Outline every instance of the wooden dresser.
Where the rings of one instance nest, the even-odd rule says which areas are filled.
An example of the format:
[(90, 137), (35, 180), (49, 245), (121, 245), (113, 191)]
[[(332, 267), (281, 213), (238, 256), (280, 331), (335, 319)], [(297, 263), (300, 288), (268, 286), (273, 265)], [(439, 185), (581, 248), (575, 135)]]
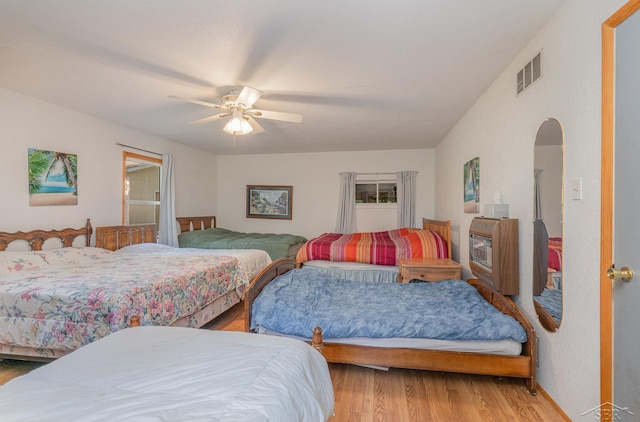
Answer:
[(398, 282), (406, 283), (414, 279), (429, 281), (436, 281), (452, 279), (461, 279), (461, 265), (449, 258), (398, 258), (398, 265), (399, 269), (398, 278)]

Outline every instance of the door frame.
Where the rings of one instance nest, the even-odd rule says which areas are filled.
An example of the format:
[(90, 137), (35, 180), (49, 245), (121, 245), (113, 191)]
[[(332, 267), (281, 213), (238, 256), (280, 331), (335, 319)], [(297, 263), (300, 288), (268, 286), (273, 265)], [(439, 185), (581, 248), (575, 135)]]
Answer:
[(617, 27), (640, 8), (640, 0), (630, 0), (618, 10), (602, 24), (602, 126), (601, 163), (601, 230), (600, 273), (600, 342), (601, 362), (600, 377), (602, 410), (612, 411), (613, 401), (613, 284), (606, 275), (606, 271), (613, 262), (613, 205), (614, 193), (613, 176), (614, 168), (615, 76), (615, 31)]

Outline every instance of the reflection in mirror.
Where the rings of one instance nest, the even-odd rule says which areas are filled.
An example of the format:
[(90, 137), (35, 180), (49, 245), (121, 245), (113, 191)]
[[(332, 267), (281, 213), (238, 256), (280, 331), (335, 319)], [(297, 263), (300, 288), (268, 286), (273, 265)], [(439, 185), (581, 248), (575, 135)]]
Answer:
[(563, 222), (563, 144), (562, 129), (558, 121), (554, 119), (547, 119), (540, 127), (536, 136), (534, 151), (534, 250), (533, 290), (534, 304), (537, 314), (542, 326), (546, 329), (553, 332), (559, 328), (562, 317), (562, 283), (562, 244)]

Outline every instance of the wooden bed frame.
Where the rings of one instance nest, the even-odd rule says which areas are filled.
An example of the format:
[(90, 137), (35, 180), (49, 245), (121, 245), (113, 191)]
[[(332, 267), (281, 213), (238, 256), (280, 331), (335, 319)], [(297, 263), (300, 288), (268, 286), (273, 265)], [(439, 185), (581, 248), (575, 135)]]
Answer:
[[(328, 343), (323, 343), (320, 326), (308, 335), (313, 339), (311, 344), (322, 353), (328, 362), (365, 365), (383, 366), (412, 369), (513, 377), (525, 379), (527, 388), (532, 395), (536, 394), (537, 385), (536, 374), (537, 336), (533, 327), (525, 316), (511, 300), (480, 280), (469, 278), (468, 283), (475, 287), (485, 299), (502, 312), (515, 318), (523, 327), (527, 335), (527, 342), (523, 344), (522, 353), (518, 356), (495, 355), (469, 352), (456, 352), (401, 348), (391, 348)], [(276, 277), (296, 267), (295, 260), (283, 258), (274, 262), (255, 277), (245, 295), (244, 307), (245, 331), (250, 331), (251, 313), (253, 303), (264, 287)]]
[[(17, 241), (27, 241), (30, 250), (41, 250), (44, 243), (49, 239), (59, 239), (64, 247), (72, 247), (74, 242), (77, 237), (85, 236), (85, 246), (90, 246), (93, 229), (88, 218), (85, 227), (78, 229), (69, 228), (60, 230), (36, 230), (25, 232), (0, 232), (0, 251), (4, 251), (10, 243)], [(156, 242), (156, 224), (144, 224), (142, 225), (96, 227), (96, 246), (114, 251), (123, 247), (135, 244)], [(174, 322), (171, 326), (187, 326), (191, 317), (197, 314), (203, 325), (209, 322), (234, 305), (240, 302), (241, 297), (233, 291), (228, 294), (221, 296), (197, 311), (191, 316), (186, 316)], [(48, 362), (70, 352), (51, 349), (20, 347), (16, 346), (7, 351), (0, 351), (0, 358)], [(140, 316), (133, 315), (129, 318), (131, 326), (140, 326)]]
[(42, 250), (45, 241), (52, 238), (58, 238), (62, 243), (63, 247), (71, 247), (77, 237), (85, 236), (85, 246), (90, 246), (92, 231), (91, 221), (87, 218), (85, 227), (78, 229), (67, 228), (60, 230), (36, 230), (25, 232), (18, 231), (13, 233), (5, 232), (0, 232), (0, 251), (5, 251), (9, 244), (15, 241), (27, 241), (30, 250)]
[(452, 259), (451, 225), (449, 220), (444, 221), (422, 218), (422, 228), (425, 230), (430, 230), (438, 233), (445, 241), (447, 245), (448, 254), (448, 258)]
[(96, 247), (114, 251), (122, 248), (126, 246), (144, 243), (157, 243), (157, 228), (156, 224), (138, 224), (140, 225), (116, 226), (105, 226), (96, 228)]
[(177, 217), (176, 219), (180, 227), (180, 231), (183, 232), (193, 231), (212, 228), (217, 228), (216, 216), (203, 216), (201, 217)]

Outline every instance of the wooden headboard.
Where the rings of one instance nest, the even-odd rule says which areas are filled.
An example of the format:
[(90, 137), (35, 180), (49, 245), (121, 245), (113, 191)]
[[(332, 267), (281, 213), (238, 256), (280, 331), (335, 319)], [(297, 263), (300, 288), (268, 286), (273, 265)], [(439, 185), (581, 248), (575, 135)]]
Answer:
[(446, 242), (448, 251), (448, 258), (452, 259), (451, 229), (450, 220), (443, 221), (437, 220), (432, 220), (424, 218), (422, 220), (424, 230), (429, 230), (437, 232)]
[(143, 243), (157, 243), (157, 228), (156, 224), (140, 224), (138, 225), (104, 226), (96, 228), (96, 247), (102, 248), (113, 251), (120, 249), (126, 246)]
[(180, 217), (176, 218), (180, 226), (180, 231), (185, 232), (199, 230), (203, 229), (216, 228), (216, 216), (204, 216), (202, 217)]
[(64, 247), (71, 247), (75, 239), (81, 236), (85, 236), (85, 242), (86, 246), (90, 246), (92, 230), (90, 219), (86, 219), (85, 227), (78, 229), (67, 228), (60, 230), (36, 230), (25, 232), (20, 231), (12, 233), (4, 232), (0, 232), (0, 251), (4, 251), (11, 242), (23, 240), (27, 242), (31, 250), (42, 250), (43, 245), (46, 240), (54, 238), (60, 239)]

